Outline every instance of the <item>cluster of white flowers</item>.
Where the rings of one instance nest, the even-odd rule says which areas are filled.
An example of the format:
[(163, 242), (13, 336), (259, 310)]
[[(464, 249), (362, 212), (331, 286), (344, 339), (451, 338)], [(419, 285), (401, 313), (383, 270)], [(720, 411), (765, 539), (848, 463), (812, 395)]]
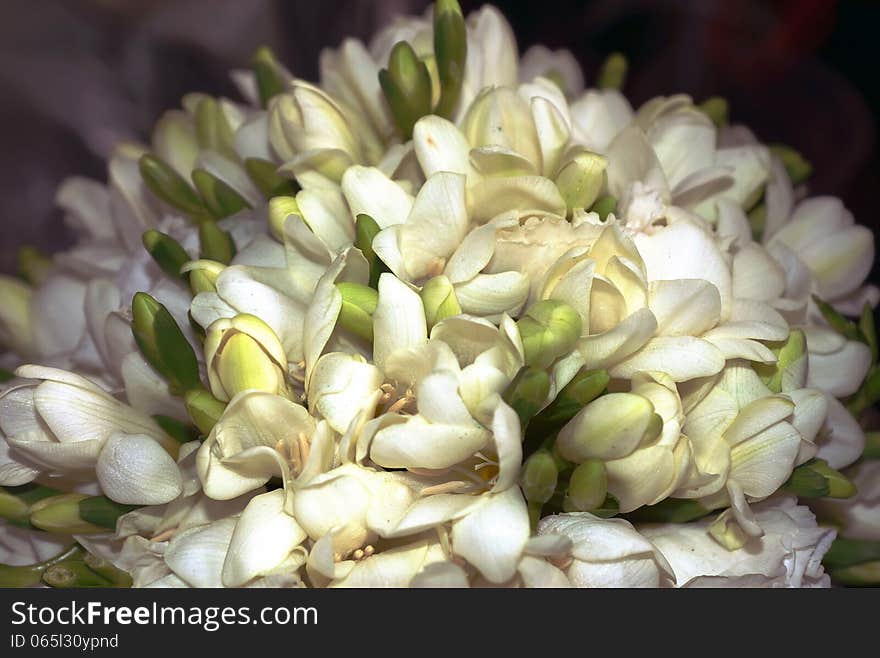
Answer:
[[(624, 62), (611, 57), (591, 89), (570, 52), (534, 47), (520, 58), (510, 26), (491, 5), (464, 19), (454, 1), (439, 1), (432, 16), (398, 19), (367, 46), (354, 39), (322, 54), (320, 85), (297, 80), (263, 49), (250, 70), (233, 72), (246, 103), (192, 93), (157, 123), (150, 146), (122, 144), (110, 160), (107, 184), (71, 178), (57, 197), (80, 241), (48, 263), (31, 254), (24, 267), (29, 282), (1, 277), (0, 338), (16, 376), (2, 384), (0, 423), (0, 513), (30, 528), (2, 525), (0, 560), (29, 564), (63, 550), (69, 538), (131, 575), (135, 586), (528, 586), (828, 586), (821, 560), (835, 536), (791, 495), (807, 484), (832, 494), (851, 485), (839, 472), (862, 457), (866, 435), (840, 399), (857, 395), (876, 358), (876, 338), (833, 325), (879, 301), (880, 290), (863, 284), (874, 258), (873, 238), (834, 197), (805, 198), (792, 151), (767, 147), (750, 132), (684, 95), (656, 98), (635, 110), (619, 90)], [(860, 524), (879, 527), (873, 493), (848, 508)], [(880, 480), (873, 466), (861, 468), (870, 491)]]

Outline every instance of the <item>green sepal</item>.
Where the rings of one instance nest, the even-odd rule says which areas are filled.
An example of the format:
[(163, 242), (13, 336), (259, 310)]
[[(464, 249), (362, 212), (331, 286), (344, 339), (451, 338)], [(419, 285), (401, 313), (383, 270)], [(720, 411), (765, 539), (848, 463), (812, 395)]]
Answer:
[(702, 518), (710, 514), (712, 510), (706, 508), (696, 500), (668, 498), (656, 504), (641, 507), (627, 514), (626, 518), (632, 522), (645, 523), (685, 523)]
[(195, 169), (191, 174), (193, 182), (207, 209), (213, 218), (220, 219), (230, 216), (244, 209), (248, 209), (252, 207), (239, 193), (226, 183), (209, 172), (203, 169)]
[(342, 296), (342, 304), (337, 322), (339, 326), (371, 343), (373, 339), (373, 321), (372, 317), (378, 305), (378, 295), (377, 290), (368, 286), (351, 282), (340, 282), (335, 285)]
[(257, 89), (262, 107), (266, 108), (271, 98), (285, 91), (286, 85), (280, 71), (280, 66), (270, 48), (266, 46), (262, 46), (257, 49), (252, 57), (251, 66), (254, 73)]
[(198, 195), (191, 185), (170, 166), (158, 158), (150, 154), (144, 154), (139, 161), (139, 170), (146, 185), (155, 196), (169, 205), (187, 214), (197, 216), (203, 215), (206, 209)]
[(235, 244), (230, 234), (222, 229), (214, 222), (206, 222), (201, 224), (199, 228), (200, 250), (200, 257), (203, 259), (212, 260), (227, 265), (231, 262), (236, 253)]
[(849, 340), (859, 341), (861, 337), (858, 326), (838, 312), (828, 303), (824, 301), (815, 294), (812, 298), (823, 316), (830, 326)]
[(823, 459), (813, 459), (801, 465), (794, 469), (788, 481), (783, 485), (784, 489), (801, 497), (812, 498), (822, 497), (841, 498), (849, 498), (856, 494), (856, 489), (853, 483), (840, 472), (831, 468)]
[(178, 442), (182, 444), (199, 439), (201, 435), (198, 429), (192, 425), (168, 416), (157, 414), (152, 417), (164, 432)]
[(115, 502), (104, 496), (92, 496), (84, 499), (79, 502), (80, 517), (85, 521), (94, 525), (111, 530), (115, 530), (118, 517), (140, 507), (136, 505), (126, 505)]
[(602, 65), (598, 74), (596, 85), (599, 89), (610, 89), (621, 90), (625, 84), (627, 75), (628, 65), (626, 57), (622, 53), (616, 52), (607, 56)]
[(538, 413), (545, 401), (550, 389), (550, 377), (544, 370), (533, 367), (523, 367), (505, 390), (502, 396), (503, 399), (517, 414), (524, 429), (529, 423), (530, 419)]
[(791, 181), (792, 185), (796, 186), (804, 182), (812, 175), (813, 169), (811, 163), (803, 157), (801, 153), (789, 146), (777, 143), (768, 145), (771, 153), (780, 159)]
[(370, 275), (369, 284), (373, 289), (378, 289), (378, 281), (381, 274), (390, 271), (386, 264), (376, 255), (373, 249), (372, 244), (374, 238), (381, 230), (376, 221), (369, 215), (361, 213), (357, 215), (355, 227), (355, 245), (363, 254), (369, 265)]
[(151, 228), (142, 234), (142, 242), (147, 251), (163, 271), (174, 279), (188, 279), (187, 275), (180, 272), (183, 265), (191, 260), (189, 256), (180, 244), (171, 236)]
[(210, 392), (201, 387), (187, 392), (184, 398), (186, 409), (193, 423), (204, 436), (208, 435), (222, 415), (226, 407), (226, 403), (216, 399)]
[(590, 208), (590, 212), (594, 212), (598, 214), (601, 221), (607, 221), (608, 215), (615, 212), (617, 208), (617, 198), (611, 195), (605, 195), (596, 200)]
[(132, 586), (133, 580), (130, 574), (116, 567), (106, 559), (87, 553), (83, 559), (86, 566), (92, 571), (109, 582), (111, 587), (128, 588)]
[(822, 559), (823, 565), (829, 569), (840, 569), (868, 562), (880, 561), (880, 541), (853, 539), (842, 537), (837, 537)]
[(244, 168), (250, 178), (267, 200), (277, 196), (295, 196), (300, 189), (296, 181), (282, 176), (277, 173), (278, 165), (270, 161), (259, 158), (247, 158), (244, 162)]

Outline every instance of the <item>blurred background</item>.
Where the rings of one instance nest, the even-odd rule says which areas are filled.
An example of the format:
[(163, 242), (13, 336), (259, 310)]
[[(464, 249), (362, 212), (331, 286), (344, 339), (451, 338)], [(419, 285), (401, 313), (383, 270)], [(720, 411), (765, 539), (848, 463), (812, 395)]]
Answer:
[[(245, 66), (257, 45), (269, 44), (297, 77), (316, 80), (319, 50), (337, 46), (347, 34), (366, 39), (398, 13), (422, 13), (430, 3), (420, 0), (2, 0), (0, 12), (0, 271), (13, 272), (17, 248), (30, 243), (50, 252), (64, 247), (71, 240), (54, 205), (54, 189), (65, 176), (76, 174), (105, 180), (105, 158), (118, 139), (147, 139), (153, 122), (190, 90), (235, 96), (228, 69)], [(654, 95), (687, 92), (699, 101), (716, 94), (729, 99), (732, 121), (748, 124), (763, 141), (790, 143), (814, 163), (811, 193), (840, 195), (861, 224), (878, 227), (880, 160), (875, 144), (876, 117), (880, 115), (880, 38), (880, 3), (875, 1), (793, 0), (544, 0), (528, 2), (495, 0), (514, 28), (522, 52), (534, 42), (571, 50), (583, 66), (589, 84), (606, 53), (619, 49), (630, 58), (630, 73), (625, 91), (635, 106)], [(484, 2), (461, 0), (466, 14)]]

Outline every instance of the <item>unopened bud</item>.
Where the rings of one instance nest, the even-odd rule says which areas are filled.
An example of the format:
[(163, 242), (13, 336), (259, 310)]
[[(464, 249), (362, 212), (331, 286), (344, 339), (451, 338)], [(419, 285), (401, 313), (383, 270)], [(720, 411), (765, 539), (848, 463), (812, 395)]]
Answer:
[(558, 477), (558, 471), (554, 458), (546, 451), (539, 451), (532, 454), (523, 464), (520, 477), (520, 484), (527, 501), (542, 504), (550, 500), (555, 491)]
[(699, 107), (702, 112), (707, 115), (717, 128), (725, 127), (728, 123), (729, 107), (727, 100), (722, 97), (717, 96), (713, 96), (704, 101)]
[(600, 507), (605, 500), (607, 493), (607, 475), (604, 463), (597, 459), (587, 459), (574, 468), (571, 474), (565, 500), (568, 507), (575, 511), (589, 511)]
[(544, 368), (549, 367), (556, 359), (569, 353), (574, 347), (581, 334), (581, 318), (577, 311), (565, 303), (555, 300), (544, 300), (531, 307), (517, 323), (522, 340), (526, 364)]
[(216, 399), (212, 394), (203, 389), (194, 389), (186, 393), (184, 400), (187, 411), (194, 424), (203, 435), (207, 436), (222, 415), (226, 407), (226, 403)]
[(606, 195), (596, 200), (590, 209), (590, 211), (598, 214), (601, 221), (605, 221), (609, 214), (616, 212), (617, 206), (617, 200), (614, 196)]
[(195, 128), (199, 146), (204, 149), (210, 149), (234, 160), (238, 157), (234, 147), (234, 139), (231, 127), (219, 103), (213, 97), (205, 96), (199, 100), (195, 110)]
[(607, 177), (605, 172), (609, 161), (604, 156), (590, 152), (580, 154), (563, 166), (555, 181), (558, 188), (570, 211), (581, 208), (590, 208), (596, 200), (606, 184)]
[(798, 371), (803, 371), (806, 367), (807, 352), (806, 347), (806, 339), (802, 330), (796, 329), (791, 331), (787, 340), (771, 350), (778, 356), (775, 364), (755, 364), (755, 369), (765, 384), (772, 392), (776, 393), (793, 388), (800, 388), (800, 385), (788, 386), (786, 385), (798, 380)]
[(274, 238), (282, 242), (284, 241), (284, 225), (287, 218), (291, 215), (301, 215), (301, 212), (294, 196), (275, 196), (269, 201), (268, 208), (268, 213), (269, 229)]
[(44, 499), (31, 506), (30, 513), (30, 521), (32, 525), (45, 531), (60, 534), (93, 534), (106, 532), (107, 528), (90, 523), (82, 518), (80, 512), (80, 502), (88, 498), (87, 494), (68, 493)]
[(235, 256), (236, 250), (235, 245), (230, 234), (222, 229), (214, 222), (204, 222), (199, 226), (200, 254), (202, 259), (213, 261), (223, 264), (229, 264)]
[(466, 25), (459, 3), (455, 0), (438, 0), (434, 6), (434, 48), (437, 73), (440, 84), (440, 98), (433, 113), (448, 118), (452, 116), (459, 99), (463, 81), (467, 51), (467, 42)]
[(507, 387), (503, 395), (504, 400), (517, 414), (523, 427), (527, 425), (532, 417), (539, 411), (546, 400), (550, 387), (550, 377), (543, 369), (532, 367), (526, 367), (521, 369), (515, 378)]
[(620, 53), (613, 53), (607, 57), (603, 63), (597, 78), (597, 82), (596, 86), (600, 89), (611, 89), (618, 90), (622, 89), (626, 81), (628, 65), (626, 57)]
[(278, 165), (270, 161), (259, 158), (249, 158), (244, 161), (245, 170), (252, 181), (267, 199), (283, 195), (293, 196), (300, 190), (299, 185), (293, 180), (282, 176), (277, 173)]
[(24, 282), (10, 276), (0, 275), (0, 299), (4, 300), (0, 306), (0, 347), (9, 348), (22, 356), (31, 353), (33, 341), (33, 333), (31, 327), (31, 314), (30, 310), (32, 295), (32, 288)]
[(43, 573), (42, 580), (49, 586), (55, 588), (87, 588), (96, 587), (105, 588), (110, 586), (111, 582), (91, 569), (82, 561), (69, 560), (51, 566)]
[(421, 61), (407, 41), (401, 41), (394, 46), (389, 57), (388, 68), (380, 71), (379, 81), (398, 128), (405, 139), (411, 138), (413, 127), (419, 118), (431, 113), (432, 84), (429, 72), (425, 63)]
[(251, 61), (251, 66), (255, 76), (258, 91), (262, 106), (265, 108), (272, 97), (283, 92), (285, 88), (285, 80), (280, 66), (271, 49), (266, 46), (261, 46), (255, 52)]
[(357, 215), (355, 227), (355, 246), (360, 249), (369, 264), (370, 272), (370, 286), (377, 289), (378, 287), (378, 280), (382, 273), (390, 271), (386, 265), (375, 253), (372, 246), (373, 239), (379, 233), (381, 229), (376, 221), (369, 215), (361, 213)]
[(446, 318), (461, 314), (462, 310), (455, 293), (454, 287), (446, 276), (440, 275), (429, 280), (422, 289), (420, 294), (426, 314), (427, 326), (429, 330), (436, 324)]
[(213, 218), (220, 219), (230, 216), (244, 209), (252, 208), (250, 204), (235, 190), (225, 182), (203, 169), (195, 169), (192, 173), (193, 182), (204, 202), (204, 205)]
[(769, 146), (771, 153), (780, 159), (788, 174), (791, 181), (792, 185), (798, 185), (808, 179), (812, 174), (813, 169), (811, 163), (803, 157), (801, 153), (787, 145), (781, 144), (771, 144)]
[(820, 497), (841, 498), (849, 498), (857, 493), (856, 487), (848, 478), (838, 471), (830, 467), (823, 459), (814, 459), (794, 469), (789, 479), (783, 486), (787, 490), (801, 497), (814, 498)]
[(360, 284), (348, 282), (343, 282), (335, 284), (342, 296), (342, 305), (338, 319), (338, 325), (369, 342), (373, 341), (373, 318), (378, 302), (378, 292), (373, 288)]
[(154, 195), (169, 205), (185, 213), (198, 216), (205, 213), (205, 207), (195, 190), (170, 166), (156, 157), (146, 153), (139, 159), (139, 169), (144, 182)]
[(153, 259), (165, 273), (175, 279), (186, 278), (186, 275), (182, 275), (182, 267), (191, 259), (180, 244), (170, 236), (157, 230), (150, 229), (143, 234), (142, 243)]
[(226, 266), (222, 263), (214, 260), (202, 259), (188, 262), (181, 270), (188, 274), (190, 287), (194, 295), (204, 292), (216, 292), (216, 279)]

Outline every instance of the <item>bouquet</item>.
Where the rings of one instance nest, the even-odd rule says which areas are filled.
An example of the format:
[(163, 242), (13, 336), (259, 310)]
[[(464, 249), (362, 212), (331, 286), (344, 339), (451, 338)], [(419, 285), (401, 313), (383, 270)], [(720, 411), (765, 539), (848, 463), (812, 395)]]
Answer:
[(0, 277), (3, 381), (0, 391), (0, 584), (5, 586), (268, 587), (809, 587), (877, 583), (880, 571), (880, 446), (863, 415), (880, 397), (874, 310), (880, 290), (864, 283), (874, 259), (873, 237), (835, 197), (808, 197), (809, 163), (792, 147), (764, 144), (746, 127), (731, 122), (722, 98), (658, 97), (634, 109), (622, 93), (628, 63), (620, 53), (609, 56), (588, 86), (571, 53), (534, 46), (520, 58), (511, 28), (491, 5), (465, 18), (456, 0), (438, 0), (426, 16), (399, 18), (367, 44), (351, 39), (321, 54), (319, 85), (296, 78), (264, 47), (246, 69), (232, 72), (243, 101), (192, 93), (157, 121), (149, 144), (120, 143), (109, 161), (107, 183), (74, 177), (62, 183), (56, 199), (79, 238), (74, 248), (49, 258), (29, 248), (20, 252), (21, 277)]

